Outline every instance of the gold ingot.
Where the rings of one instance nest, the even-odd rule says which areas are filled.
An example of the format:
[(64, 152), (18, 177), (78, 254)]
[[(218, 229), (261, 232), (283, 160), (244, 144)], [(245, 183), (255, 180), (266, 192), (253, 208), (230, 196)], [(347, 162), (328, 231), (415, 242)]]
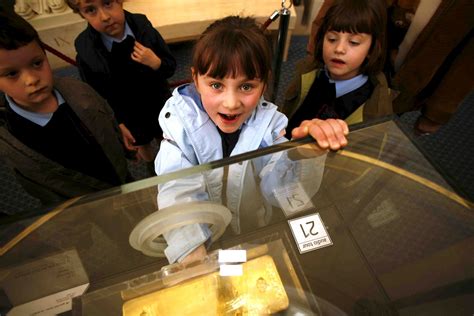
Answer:
[(266, 255), (247, 262), (243, 264), (243, 275), (222, 277), (216, 272), (195, 278), (178, 285), (151, 293), (125, 302), (123, 306), (123, 316), (199, 315), (269, 315), (288, 308), (289, 300), (282, 283), (274, 262), (270, 256)]

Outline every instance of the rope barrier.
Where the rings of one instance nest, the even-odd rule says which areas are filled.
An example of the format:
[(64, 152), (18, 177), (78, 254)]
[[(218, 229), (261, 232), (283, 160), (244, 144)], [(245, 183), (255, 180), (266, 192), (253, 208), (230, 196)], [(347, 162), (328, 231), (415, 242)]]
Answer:
[(288, 33), (290, 18), (291, 13), (289, 9), (291, 8), (292, 4), (291, 0), (288, 1), (289, 4), (287, 4), (287, 0), (281, 0), (281, 9), (279, 13), (280, 21), (278, 31), (278, 35), (274, 58), (272, 67), (273, 75), (273, 88), (271, 91), (270, 101), (275, 102), (278, 91), (278, 87), (280, 78), (280, 72)]
[(263, 23), (261, 28), (262, 30), (266, 30), (270, 24), (278, 18), (280, 14), (280, 12), (279, 10), (275, 10), (265, 22)]
[(67, 56), (43, 42), (42, 41), (42, 45), (45, 50), (49, 52), (63, 60), (74, 66), (78, 66), (77, 65), (76, 61)]

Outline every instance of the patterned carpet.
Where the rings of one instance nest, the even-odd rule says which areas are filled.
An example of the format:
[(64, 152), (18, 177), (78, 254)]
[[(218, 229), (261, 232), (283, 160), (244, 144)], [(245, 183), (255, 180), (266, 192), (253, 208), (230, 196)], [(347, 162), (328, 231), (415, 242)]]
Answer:
[[(459, 110), (449, 123), (433, 135), (418, 137), (412, 133), (412, 127), (419, 113), (414, 111), (401, 116), (405, 131), (409, 134), (420, 149), (429, 157), (431, 162), (443, 173), (450, 183), (463, 195), (474, 201), (474, 167), (472, 151), (474, 147), (474, 125), (470, 122), (470, 118), (474, 117), (474, 91), (462, 103)], [(30, 211), (40, 207), (39, 201), (26, 193), (16, 181), (12, 173), (0, 159), (0, 213), (15, 214), (28, 210)], [(291, 42), (287, 61), (282, 64), (279, 86), (275, 104), (280, 104), (283, 98), (285, 87), (292, 78), (296, 61), (304, 57), (306, 53), (305, 49), (307, 41), (307, 36), (293, 36)], [(169, 45), (177, 61), (178, 67), (170, 82), (175, 83), (190, 78), (190, 65), (192, 42), (186, 42), (177, 44)], [(143, 163), (132, 163), (128, 164), (133, 176), (138, 180), (153, 175), (150, 167)], [(67, 67), (54, 72), (56, 76), (71, 76), (79, 78), (76, 67)]]

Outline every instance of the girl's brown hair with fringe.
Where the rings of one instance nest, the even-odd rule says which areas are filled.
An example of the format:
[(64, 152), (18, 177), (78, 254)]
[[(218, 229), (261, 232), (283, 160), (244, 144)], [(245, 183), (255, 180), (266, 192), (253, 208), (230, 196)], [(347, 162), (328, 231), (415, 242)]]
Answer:
[(267, 84), (271, 70), (272, 52), (270, 41), (265, 34), (263, 30), (258, 26), (253, 18), (247, 17), (229, 16), (213, 23), (206, 29), (197, 41), (193, 49), (192, 65), (194, 72), (194, 76), (201, 75), (206, 75), (216, 78), (235, 77), (242, 74), (251, 79), (257, 78)]
[(361, 73), (368, 75), (374, 75), (382, 71), (385, 60), (386, 38), (386, 0), (336, 0), (333, 6), (329, 8), (324, 18), (323, 22), (316, 35), (315, 40), (316, 44), (315, 55), (315, 60), (323, 65), (323, 45), (326, 32), (331, 31), (353, 33), (364, 33), (372, 35), (372, 41), (367, 58), (361, 66)]

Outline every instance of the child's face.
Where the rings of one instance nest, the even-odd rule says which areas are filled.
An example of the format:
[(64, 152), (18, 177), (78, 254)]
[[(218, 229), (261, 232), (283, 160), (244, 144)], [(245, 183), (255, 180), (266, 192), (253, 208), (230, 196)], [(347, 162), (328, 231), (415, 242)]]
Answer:
[(82, 17), (97, 31), (118, 39), (122, 38), (124, 34), (125, 24), (125, 18), (124, 11), (122, 7), (122, 0), (82, 0), (79, 4), (79, 11)]
[(323, 59), (331, 78), (335, 80), (345, 80), (350, 79), (359, 74), (361, 66), (368, 54), (371, 46), (372, 37), (370, 34), (362, 33), (349, 33), (343, 32), (329, 31), (324, 35), (323, 50)]
[(52, 72), (45, 53), (36, 41), (32, 42), (15, 50), (0, 49), (0, 91), (2, 91), (10, 97), (19, 105), (30, 111), (35, 112), (41, 111), (42, 106), (55, 97), (52, 95), (53, 85), (53, 81)]
[(237, 131), (240, 127), (252, 113), (256, 107), (265, 89), (265, 84), (259, 79), (249, 79), (244, 76), (239, 76), (235, 78), (227, 77), (220, 79), (213, 78), (206, 75), (193, 74), (194, 82), (198, 91), (200, 94), (202, 103), (207, 113), (211, 119), (223, 133), (231, 133)]

